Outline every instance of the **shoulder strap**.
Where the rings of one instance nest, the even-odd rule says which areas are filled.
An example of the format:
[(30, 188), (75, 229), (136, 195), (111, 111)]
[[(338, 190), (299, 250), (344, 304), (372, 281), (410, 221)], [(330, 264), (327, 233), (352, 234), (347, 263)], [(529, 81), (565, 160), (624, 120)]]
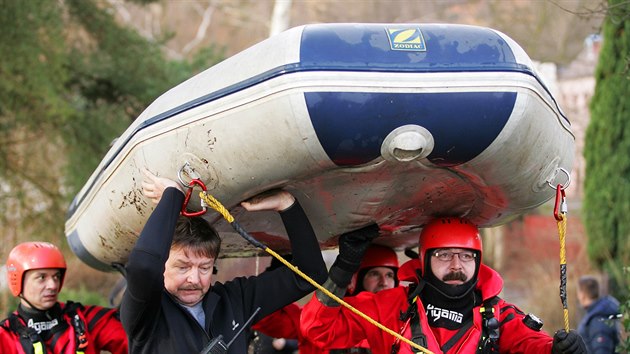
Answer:
[(500, 324), (498, 320), (495, 316), (495, 307), (498, 303), (500, 299), (497, 295), (484, 301), (480, 309), (482, 316), (482, 333), (477, 352), (478, 354), (495, 353), (499, 353), (499, 345), (498, 343), (500, 332), (499, 328)]
[(471, 318), (444, 344), (441, 348), (444, 353), (447, 353), (465, 334), (472, 326), (473, 322), (472, 318)]
[[(415, 343), (425, 348), (427, 347), (427, 340), (426, 335), (422, 332), (422, 328), (419, 320), (419, 316), (417, 307), (417, 302), (412, 306), (415, 308), (415, 312), (412, 316), (411, 321), (411, 328), (412, 336), (411, 340)], [(417, 349), (412, 347), (412, 351), (415, 353), (421, 352)]]
[[(467, 332), (473, 325), (473, 318), (470, 318), (441, 348), (443, 353), (447, 353)], [(489, 316), (489, 318), (493, 318), (496, 323), (497, 331), (496, 336), (497, 342), (498, 340), (498, 323), (497, 319), (492, 317), (495, 310), (494, 308), (498, 302), (498, 298), (494, 297), (484, 302), (480, 310), (482, 314), (483, 319), (484, 323), (483, 328), (486, 329), (485, 325), (488, 324), (485, 316)], [(498, 353), (498, 342), (495, 352)], [(489, 314), (484, 316), (485, 312)], [(493, 353), (492, 351), (488, 353)], [(478, 347), (481, 348), (481, 345)]]
[(12, 331), (8, 323), (9, 323), (9, 319), (8, 317), (4, 319), (0, 322), (0, 327), (1, 327), (10, 332)]
[[(417, 299), (425, 284), (422, 278), (419, 283), (412, 287), (410, 285), (410, 294), (408, 298), (409, 308), (407, 312), (410, 317), (411, 323), (411, 330), (412, 336), (411, 341), (425, 348), (427, 347), (427, 340), (426, 336), (423, 332), (419, 319), (420, 318)], [(415, 353), (421, 352), (417, 349), (412, 347), (412, 351)]]
[(88, 346), (88, 340), (86, 332), (86, 325), (83, 319), (78, 313), (77, 309), (83, 308), (83, 304), (76, 302), (68, 301), (65, 305), (64, 309), (64, 313), (66, 313), (70, 319), (75, 333), (76, 353), (82, 354)]
[(8, 327), (3, 323), (3, 327), (18, 335), (21, 346), (26, 354), (46, 354), (46, 347), (43, 341), (35, 329), (28, 327), (23, 324), (15, 313), (12, 313), (8, 318)]
[[(408, 286), (408, 298), (407, 298), (409, 305), (405, 312), (400, 311), (400, 315), (399, 319), (404, 323), (400, 330), (400, 334), (403, 335), (407, 327), (411, 324), (412, 337), (412, 341), (426, 348), (427, 341), (419, 324), (419, 317), (417, 309), (417, 298), (425, 284), (422, 281), (418, 284), (413, 283)], [(393, 354), (397, 353), (400, 346), (400, 341), (397, 337), (391, 348), (391, 353)], [(418, 352), (418, 350), (412, 347), (413, 352)]]
[(80, 302), (67, 301), (63, 309), (63, 312), (70, 315), (70, 314), (74, 314), (78, 311), (77, 310), (84, 307)]

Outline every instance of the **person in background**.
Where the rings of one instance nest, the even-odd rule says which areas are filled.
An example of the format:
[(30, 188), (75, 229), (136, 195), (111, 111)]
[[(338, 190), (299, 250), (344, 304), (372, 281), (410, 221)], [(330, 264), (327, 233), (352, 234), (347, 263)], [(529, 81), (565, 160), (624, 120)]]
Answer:
[[(398, 258), (394, 250), (388, 247), (379, 245), (370, 245), (362, 259), (359, 269), (351, 281), (347, 295), (360, 296), (363, 292), (374, 293), (396, 287), (399, 283), (397, 275), (399, 267)], [(351, 348), (341, 349), (330, 349), (329, 354), (344, 354), (348, 353), (365, 354), (372, 353), (367, 340), (364, 340)]]
[(12, 294), (20, 300), (17, 309), (6, 319), (0, 322), (0, 353), (5, 354), (20, 354), (24, 353), (45, 354), (68, 354), (73, 353), (100, 354), (102, 350), (115, 354), (123, 354), (128, 352), (126, 336), (116, 310), (98, 306), (86, 305), (70, 301), (63, 303), (58, 301), (58, 296), (63, 284), (67, 267), (64, 256), (56, 246), (47, 242), (24, 242), (14, 247), (7, 258), (6, 266), (9, 287)]
[[(353, 275), (351, 289), (345, 295), (350, 296), (359, 296), (364, 292), (374, 293), (383, 290), (390, 289), (398, 285), (396, 274), (399, 264), (395, 251), (391, 248), (379, 245), (371, 245), (367, 250), (357, 272)], [(277, 341), (276, 348), (284, 348), (282, 340), (287, 338), (298, 339), (298, 346), (300, 354), (306, 354), (329, 353), (333, 354), (354, 353), (370, 353), (369, 347), (366, 340), (352, 348), (344, 349), (321, 349), (304, 339), (300, 332), (300, 322), (301, 308), (294, 303), (264, 318), (255, 325), (256, 329), (264, 334), (274, 337)], [(349, 233), (349, 234), (379, 231), (374, 225)], [(290, 346), (293, 342), (288, 342)]]
[(588, 353), (595, 354), (610, 354), (615, 353), (615, 348), (620, 342), (620, 330), (618, 321), (616, 319), (620, 310), (620, 305), (618, 300), (611, 296), (606, 296), (600, 297), (600, 285), (597, 279), (593, 276), (588, 275), (580, 277), (578, 281), (577, 294), (579, 305), (585, 309), (586, 313), (579, 323), (578, 331), (583, 338), (588, 349)]
[(392, 288), (398, 285), (397, 273), (399, 266), (398, 258), (395, 251), (388, 247), (380, 245), (370, 245), (366, 251), (358, 270), (353, 276), (347, 295), (357, 295), (364, 291), (375, 293), (379, 291)]
[[(586, 354), (586, 346), (577, 331), (557, 331), (553, 338), (541, 330), (542, 322), (532, 315), (526, 315), (516, 306), (498, 297), (504, 283), (498, 273), (482, 263), (482, 244), (478, 228), (464, 219), (452, 217), (434, 219), (425, 226), (419, 236), (419, 259), (409, 261), (417, 271), (411, 285), (346, 298), (349, 304), (388, 328), (398, 330), (400, 335), (435, 353), (527, 353)], [(400, 341), (337, 303), (318, 289), (313, 297), (302, 309), (301, 328), (306, 339), (321, 347), (351, 347), (366, 338), (373, 353), (412, 353), (416, 351), (408, 343)], [(344, 294), (355, 271), (359, 268), (363, 254), (378, 232), (373, 232), (339, 238), (339, 255), (331, 267), (324, 287), (337, 296)]]
[[(203, 217), (180, 217), (180, 212), (185, 196), (179, 184), (170, 179), (156, 176), (146, 170), (142, 184), (143, 194), (157, 206), (150, 216), (130, 254), (126, 267), (127, 285), (120, 308), (122, 322), (129, 339), (130, 353), (199, 353), (211, 344), (219, 342), (219, 334), (224, 341), (211, 352), (242, 354), (247, 352), (251, 332), (245, 322), (254, 315), (253, 322), (313, 292), (314, 287), (287, 267), (249, 277), (239, 277), (224, 283), (216, 282), (212, 285), (213, 267), (220, 252), (221, 238)], [(304, 212), (296, 200), (289, 192), (280, 190), (255, 197), (241, 204), (247, 211), (274, 210), (279, 212), (289, 237), (294, 263), (300, 270), (319, 283), (326, 278), (326, 269), (315, 234)], [(245, 332), (239, 332), (245, 325)], [(227, 349), (225, 343), (232, 343)]]
[[(297, 339), (277, 338), (272, 337), (263, 332), (264, 328), (276, 328), (286, 332), (288, 326), (294, 327), (293, 322), (283, 323), (281, 318), (276, 317), (275, 315), (281, 313), (285, 314), (290, 312), (294, 305), (297, 310), (296, 320), (299, 324), (299, 307), (294, 302), (268, 316), (262, 319), (257, 323), (252, 326), (253, 330), (249, 354), (291, 354), (297, 352), (298, 348), (298, 343)], [(264, 272), (272, 271), (285, 265), (277, 259), (272, 257), (271, 262)], [(286, 254), (281, 256), (290, 263), (292, 259), (292, 255)], [(287, 313), (282, 311), (286, 309)]]

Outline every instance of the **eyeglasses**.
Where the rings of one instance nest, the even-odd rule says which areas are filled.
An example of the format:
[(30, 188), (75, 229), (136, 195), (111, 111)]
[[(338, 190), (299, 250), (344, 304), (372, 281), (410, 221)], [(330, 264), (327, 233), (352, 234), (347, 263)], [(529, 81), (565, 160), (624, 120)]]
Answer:
[(433, 256), (444, 262), (448, 262), (452, 261), (455, 255), (458, 255), (458, 257), (461, 262), (468, 262), (473, 261), (476, 257), (476, 253), (472, 251), (468, 251), (454, 252), (447, 250), (438, 250), (433, 253)]

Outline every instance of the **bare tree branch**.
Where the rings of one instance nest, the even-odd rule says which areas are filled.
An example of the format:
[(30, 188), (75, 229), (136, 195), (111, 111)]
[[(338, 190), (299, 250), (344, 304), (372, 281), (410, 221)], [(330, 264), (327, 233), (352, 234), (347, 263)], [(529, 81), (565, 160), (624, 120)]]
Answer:
[(209, 27), (212, 21), (211, 20), (213, 14), (217, 7), (216, 1), (211, 1), (208, 6), (205, 10), (201, 11), (202, 19), (198, 27), (195, 38), (186, 44), (182, 50), (183, 54), (187, 54), (193, 49), (201, 43), (202, 43), (206, 36)]
[(291, 18), (291, 14), (292, 0), (275, 0), (273, 12), (271, 20), (270, 31), (269, 36), (272, 36), (285, 30), (289, 27)]
[(595, 4), (593, 8), (589, 9), (584, 6), (584, 10), (580, 11), (571, 10), (559, 4), (559, 2), (554, 0), (550, 0), (550, 2), (559, 8), (578, 17), (587, 19), (596, 16), (608, 17), (615, 21), (627, 19), (630, 15), (630, 0), (620, 2), (611, 6), (609, 4), (606, 0), (601, 0)]

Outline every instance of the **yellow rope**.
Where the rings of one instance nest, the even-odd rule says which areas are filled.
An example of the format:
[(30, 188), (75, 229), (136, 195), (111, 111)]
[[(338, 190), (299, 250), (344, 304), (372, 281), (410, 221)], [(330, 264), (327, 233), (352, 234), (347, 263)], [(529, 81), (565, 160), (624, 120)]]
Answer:
[[(431, 351), (415, 343), (396, 332), (386, 327), (352, 306), (322, 286), (274, 251), (268, 247), (264, 247), (263, 249), (272, 256), (277, 259), (290, 269), (328, 296), (351, 311), (375, 326), (398, 339), (427, 354), (433, 354)], [(221, 203), (212, 196), (204, 192), (200, 192), (199, 196), (204, 200), (206, 204), (218, 212), (231, 224), (234, 222), (234, 218)]]
[(217, 199), (210, 195), (205, 192), (200, 192), (199, 196), (205, 203), (213, 209), (218, 212), (230, 223), (234, 222), (234, 218), (229, 212)]
[[(557, 223), (558, 227), (560, 247), (560, 255), (561, 277), (561, 285), (564, 281), (565, 285), (565, 292), (566, 290), (566, 233), (567, 217), (565, 213), (559, 214), (562, 218)], [(569, 322), (569, 316), (568, 307), (566, 303), (566, 294), (563, 300), (563, 307), (564, 327), (566, 332), (568, 333), (570, 329)]]

